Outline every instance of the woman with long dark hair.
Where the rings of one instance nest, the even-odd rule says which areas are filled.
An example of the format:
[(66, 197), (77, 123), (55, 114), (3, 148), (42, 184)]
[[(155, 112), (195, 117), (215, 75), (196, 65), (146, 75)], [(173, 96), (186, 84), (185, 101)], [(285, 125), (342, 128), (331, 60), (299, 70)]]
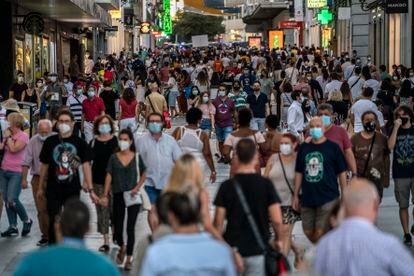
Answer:
[(137, 109), (138, 103), (136, 99), (136, 97), (132, 88), (126, 88), (123, 93), (119, 105), (119, 112), (120, 130), (122, 130), (130, 127), (131, 131), (135, 131), (137, 127), (136, 116)]
[[(115, 261), (120, 265), (124, 263), (125, 255), (127, 256), (124, 268), (128, 271), (132, 266), (132, 259), (135, 240), (135, 226), (138, 214), (142, 204), (134, 204), (127, 206), (125, 201), (125, 197), (132, 197), (139, 196), (138, 193), (146, 178), (145, 172), (146, 168), (140, 156), (136, 152), (133, 134), (128, 128), (120, 131), (118, 139), (118, 151), (110, 156), (108, 163), (106, 173), (105, 183), (103, 196), (100, 200), (100, 204), (104, 206), (108, 206), (108, 202), (109, 190), (111, 189), (113, 197), (113, 212), (114, 234), (114, 239), (120, 248)], [(127, 244), (125, 247), (124, 238), (124, 230), (125, 208), (127, 211)]]

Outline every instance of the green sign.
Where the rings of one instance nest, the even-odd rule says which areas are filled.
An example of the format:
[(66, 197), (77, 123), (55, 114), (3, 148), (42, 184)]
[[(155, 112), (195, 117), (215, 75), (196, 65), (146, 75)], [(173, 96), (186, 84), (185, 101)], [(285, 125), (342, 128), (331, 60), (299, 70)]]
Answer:
[(317, 19), (322, 25), (326, 25), (327, 24), (333, 20), (333, 15), (329, 10), (325, 9), (318, 13), (317, 15)]
[(164, 12), (163, 21), (163, 32), (168, 35), (172, 34), (172, 21), (170, 11), (170, 0), (164, 0), (163, 3)]

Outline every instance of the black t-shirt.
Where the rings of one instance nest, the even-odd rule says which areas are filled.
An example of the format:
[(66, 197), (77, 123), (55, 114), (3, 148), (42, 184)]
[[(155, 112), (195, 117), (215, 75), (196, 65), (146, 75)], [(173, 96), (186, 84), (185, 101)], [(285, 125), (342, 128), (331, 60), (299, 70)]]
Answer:
[(47, 188), (47, 192), (62, 192), (69, 193), (79, 191), (81, 188), (80, 180), (78, 170), (71, 166), (72, 160), (77, 157), (80, 159), (80, 167), (84, 163), (92, 160), (92, 155), (91, 150), (87, 143), (82, 139), (74, 135), (70, 137), (61, 140), (58, 135), (53, 135), (45, 140), (40, 155), (40, 162), (49, 165), (48, 171)]
[[(257, 243), (241, 204), (234, 186), (234, 182), (230, 179), (222, 183), (217, 193), (214, 203), (217, 207), (222, 207), (226, 209), (227, 226), (223, 237), (229, 245), (237, 247), (240, 253), (244, 257), (258, 255), (262, 254), (262, 251)], [(269, 179), (262, 177), (258, 174), (238, 174), (234, 177), (240, 185), (264, 242), (270, 239), (269, 226), (269, 214), (268, 210), (269, 206), (281, 202), (279, 197), (272, 183)]]
[(394, 151), (394, 156), (393, 160), (392, 169), (393, 178), (410, 178), (414, 177), (414, 126), (411, 126), (411, 128), (407, 129), (400, 127), (397, 133), (397, 137), (395, 146)]
[(296, 172), (302, 173), (302, 190), (301, 205), (304, 207), (308, 207), (312, 208), (321, 206), (339, 197), (339, 190), (337, 177), (340, 173), (345, 172), (347, 168), (344, 156), (338, 144), (327, 139), (326, 141), (320, 144), (308, 143), (302, 143), (297, 154), (296, 167)]
[(9, 90), (14, 92), (13, 94), (13, 98), (18, 101), (19, 101), (23, 100), (21, 99), (23, 91), (27, 90), (28, 88), (27, 84), (25, 83), (20, 84), (18, 83), (14, 83)]
[(116, 118), (115, 103), (116, 100), (120, 98), (119, 97), (113, 90), (103, 90), (100, 94), (100, 99), (101, 97), (103, 101), (106, 109), (106, 113), (114, 119)]
[(93, 159), (92, 168), (92, 179), (94, 184), (103, 185), (105, 180), (106, 175), (105, 173), (107, 166), (108, 161), (110, 157), (115, 151), (118, 145), (118, 139), (114, 136), (113, 138), (105, 142), (95, 139), (90, 143), (91, 147), (93, 156), (92, 161)]

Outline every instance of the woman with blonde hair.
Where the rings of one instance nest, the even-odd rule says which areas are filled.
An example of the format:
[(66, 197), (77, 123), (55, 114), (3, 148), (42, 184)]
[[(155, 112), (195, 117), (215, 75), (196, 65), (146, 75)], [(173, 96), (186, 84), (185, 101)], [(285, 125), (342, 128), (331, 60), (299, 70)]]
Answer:
[(329, 94), (327, 103), (331, 104), (333, 108), (333, 112), (336, 118), (334, 120), (335, 124), (341, 124), (347, 119), (348, 111), (348, 106), (343, 100), (342, 92), (338, 90), (334, 90), (329, 93)]
[(191, 198), (198, 197), (201, 205), (200, 211), (201, 213), (201, 221), (205, 231), (209, 232), (211, 234), (216, 238), (222, 240), (221, 236), (215, 228), (213, 227), (209, 211), (209, 200), (208, 193), (204, 187), (204, 175), (200, 165), (196, 158), (191, 154), (184, 154), (176, 161), (169, 179), (167, 186), (163, 191), (163, 193), (171, 192), (175, 192), (188, 194)]

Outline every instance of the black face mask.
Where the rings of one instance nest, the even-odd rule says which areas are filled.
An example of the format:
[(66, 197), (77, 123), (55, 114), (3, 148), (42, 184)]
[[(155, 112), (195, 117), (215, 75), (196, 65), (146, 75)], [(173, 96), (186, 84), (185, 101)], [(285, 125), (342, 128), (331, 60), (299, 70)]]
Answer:
[(363, 125), (364, 130), (368, 132), (374, 132), (376, 128), (376, 122), (374, 121), (370, 121), (372, 122), (369, 122)]
[(400, 117), (402, 124), (403, 125), (404, 125), (409, 121), (409, 117)]
[(239, 90), (240, 88), (240, 86), (234, 86), (234, 88), (233, 86), (234, 90)]

